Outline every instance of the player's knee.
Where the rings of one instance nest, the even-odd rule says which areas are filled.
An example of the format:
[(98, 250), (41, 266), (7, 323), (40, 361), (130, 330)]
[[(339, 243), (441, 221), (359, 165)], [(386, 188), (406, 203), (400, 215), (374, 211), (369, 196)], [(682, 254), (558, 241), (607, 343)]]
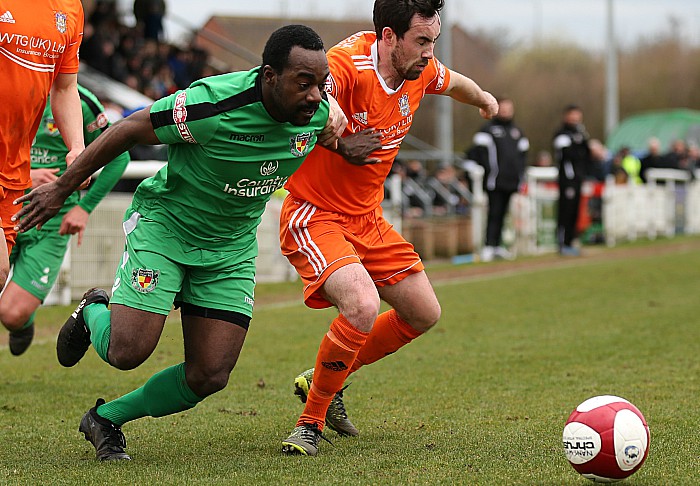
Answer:
[(230, 371), (223, 369), (212, 371), (204, 370), (193, 367), (193, 369), (187, 373), (187, 381), (188, 385), (197, 396), (204, 397), (209, 396), (222, 390), (227, 386), (230, 374)]
[(441, 306), (436, 302), (431, 306), (422, 307), (420, 314), (419, 312), (409, 323), (413, 328), (422, 333), (426, 332), (436, 325), (441, 316)]
[(129, 349), (121, 349), (110, 344), (109, 353), (108, 352), (109, 363), (116, 368), (123, 371), (135, 369), (147, 359), (148, 355), (144, 356), (140, 353)]
[(17, 306), (4, 301), (0, 301), (0, 321), (8, 330), (13, 331), (21, 329), (27, 322), (31, 314), (28, 314)]
[(349, 306), (341, 311), (343, 315), (354, 327), (363, 332), (369, 332), (377, 318), (380, 306), (380, 302), (378, 298), (368, 296), (367, 298), (361, 298), (356, 300)]

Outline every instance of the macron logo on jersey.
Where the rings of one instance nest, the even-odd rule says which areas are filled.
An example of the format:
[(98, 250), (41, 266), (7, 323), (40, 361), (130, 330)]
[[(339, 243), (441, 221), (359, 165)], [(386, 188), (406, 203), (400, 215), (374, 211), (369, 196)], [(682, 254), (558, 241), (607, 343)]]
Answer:
[(12, 24), (16, 23), (16, 22), (12, 15), (10, 11), (9, 10), (4, 13), (5, 14), (0, 15), (0, 22), (8, 23)]

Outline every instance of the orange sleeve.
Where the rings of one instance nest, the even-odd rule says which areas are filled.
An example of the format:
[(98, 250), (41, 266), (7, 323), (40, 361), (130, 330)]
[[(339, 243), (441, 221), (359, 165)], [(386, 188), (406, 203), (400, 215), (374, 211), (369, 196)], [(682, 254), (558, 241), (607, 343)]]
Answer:
[(433, 70), (433, 78), (426, 88), (426, 93), (431, 94), (439, 94), (446, 90), (449, 85), (450, 79), (450, 71), (436, 58), (432, 58), (429, 64), (429, 69)]
[(76, 10), (75, 20), (76, 24), (71, 38), (61, 59), (60, 69), (58, 69), (58, 73), (71, 74), (79, 72), (79, 49), (83, 38), (84, 20), (84, 13), (81, 2), (77, 2), (79, 6), (79, 10)]
[(326, 91), (337, 99), (342, 98), (344, 94), (350, 93), (355, 82), (355, 77), (356, 71), (352, 59), (347, 51), (340, 49), (330, 50), (327, 56), (329, 65), (330, 73), (326, 86)]

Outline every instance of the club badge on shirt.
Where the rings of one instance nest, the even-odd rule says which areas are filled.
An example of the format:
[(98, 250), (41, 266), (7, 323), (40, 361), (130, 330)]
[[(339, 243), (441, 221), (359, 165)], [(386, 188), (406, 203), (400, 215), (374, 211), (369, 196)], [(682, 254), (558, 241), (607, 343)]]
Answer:
[(305, 133), (298, 134), (290, 138), (290, 149), (292, 154), (296, 157), (300, 157), (305, 155), (308, 151), (309, 147), (309, 143), (311, 139), (311, 132), (303, 132)]
[(410, 113), (410, 107), (409, 98), (407, 93), (405, 93), (399, 98), (398, 103), (401, 115), (405, 117), (409, 115)]
[(58, 31), (62, 34), (66, 32), (67, 28), (67, 14), (61, 11), (57, 11), (59, 12), (55, 12), (55, 17), (56, 27)]

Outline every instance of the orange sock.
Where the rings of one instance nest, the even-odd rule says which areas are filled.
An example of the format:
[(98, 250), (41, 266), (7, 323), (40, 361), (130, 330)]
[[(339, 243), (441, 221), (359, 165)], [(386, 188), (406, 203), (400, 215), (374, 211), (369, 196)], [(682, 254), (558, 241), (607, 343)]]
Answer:
[(360, 350), (348, 374), (351, 374), (361, 367), (372, 363), (386, 356), (395, 352), (403, 346), (422, 334), (400, 318), (395, 310), (392, 309), (379, 315), (365, 343)]
[(350, 366), (355, 360), (359, 350), (367, 339), (368, 334), (358, 330), (347, 321), (344, 316), (340, 315), (331, 323), (329, 332), (324, 337), (319, 348), (312, 383), (303, 413), (297, 422), (297, 426), (303, 423), (314, 423), (322, 430), (325, 423), (325, 417), (328, 407), (336, 392), (340, 390), (348, 374)]

